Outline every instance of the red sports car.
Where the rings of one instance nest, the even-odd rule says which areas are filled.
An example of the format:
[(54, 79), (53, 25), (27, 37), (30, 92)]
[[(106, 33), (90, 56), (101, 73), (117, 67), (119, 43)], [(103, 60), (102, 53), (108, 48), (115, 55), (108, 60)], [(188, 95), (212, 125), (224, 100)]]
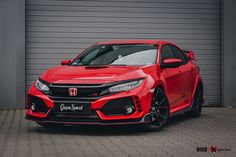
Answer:
[(184, 51), (174, 44), (166, 41), (148, 40), (124, 40), (122, 41), (115, 41), (98, 43), (90, 47), (77, 56), (74, 60), (65, 60), (61, 62), (61, 66), (54, 67), (42, 74), (29, 90), (28, 94), (26, 118), (34, 121), (43, 126), (51, 126), (67, 124), (98, 124), (102, 125), (135, 124), (143, 124), (147, 127), (153, 130), (158, 130), (166, 123), (169, 117), (179, 113), (185, 113), (188, 115), (197, 117), (201, 114), (203, 99), (203, 83), (199, 72), (199, 68), (194, 62), (194, 55), (192, 51)]

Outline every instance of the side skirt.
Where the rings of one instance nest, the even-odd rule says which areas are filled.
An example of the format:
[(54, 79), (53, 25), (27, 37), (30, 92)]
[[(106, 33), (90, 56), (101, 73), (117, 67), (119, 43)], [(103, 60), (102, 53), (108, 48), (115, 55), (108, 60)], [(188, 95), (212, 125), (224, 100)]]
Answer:
[(190, 106), (184, 109), (170, 114), (170, 118), (171, 117), (182, 114), (186, 112), (191, 110), (192, 106), (191, 104)]

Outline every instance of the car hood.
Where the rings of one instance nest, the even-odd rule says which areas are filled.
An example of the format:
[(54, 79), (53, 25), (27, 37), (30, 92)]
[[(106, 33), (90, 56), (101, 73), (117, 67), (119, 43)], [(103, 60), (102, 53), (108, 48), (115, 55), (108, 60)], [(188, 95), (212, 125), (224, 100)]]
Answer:
[(41, 77), (44, 80), (51, 83), (68, 84), (99, 84), (112, 82), (140, 78), (144, 78), (149, 72), (149, 71), (154, 69), (153, 66), (111, 66), (99, 68), (98, 67), (90, 68), (83, 66), (59, 66), (50, 69), (44, 73)]

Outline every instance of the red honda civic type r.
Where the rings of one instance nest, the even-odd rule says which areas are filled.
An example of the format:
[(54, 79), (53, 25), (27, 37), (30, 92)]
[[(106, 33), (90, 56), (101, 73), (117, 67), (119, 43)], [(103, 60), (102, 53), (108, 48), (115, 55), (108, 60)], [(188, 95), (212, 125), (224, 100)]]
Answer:
[(194, 55), (192, 51), (184, 51), (174, 44), (166, 41), (150, 40), (124, 40), (120, 41), (103, 42), (95, 44), (84, 51), (73, 60), (65, 60), (61, 62), (62, 66), (58, 66), (50, 69), (40, 76), (38, 80), (34, 83), (29, 90), (27, 97), (27, 108), (26, 119), (34, 120), (39, 124), (46, 127), (67, 124), (98, 124), (102, 125), (133, 124), (142, 124), (152, 130), (158, 130), (167, 122), (168, 118), (179, 113), (185, 113), (191, 116), (197, 117), (201, 114), (203, 99), (203, 83), (199, 72), (199, 68), (194, 62)]

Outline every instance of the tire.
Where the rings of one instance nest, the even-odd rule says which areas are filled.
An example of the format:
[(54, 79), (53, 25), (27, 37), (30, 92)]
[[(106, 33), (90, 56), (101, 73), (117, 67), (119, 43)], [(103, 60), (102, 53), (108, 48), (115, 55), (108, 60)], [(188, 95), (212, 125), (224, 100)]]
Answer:
[(65, 124), (57, 123), (48, 123), (40, 122), (36, 122), (37, 124), (43, 127), (48, 128), (54, 128), (63, 126)]
[(203, 97), (203, 90), (201, 86), (199, 85), (198, 85), (194, 95), (194, 98), (192, 102), (192, 107), (190, 111), (186, 112), (186, 115), (189, 117), (197, 117), (201, 116), (202, 109)]
[(159, 131), (167, 122), (169, 118), (169, 115), (170, 109), (168, 100), (162, 88), (156, 88), (153, 94), (152, 103), (150, 108), (151, 120), (150, 120), (151, 122), (146, 125), (147, 129), (150, 131)]

